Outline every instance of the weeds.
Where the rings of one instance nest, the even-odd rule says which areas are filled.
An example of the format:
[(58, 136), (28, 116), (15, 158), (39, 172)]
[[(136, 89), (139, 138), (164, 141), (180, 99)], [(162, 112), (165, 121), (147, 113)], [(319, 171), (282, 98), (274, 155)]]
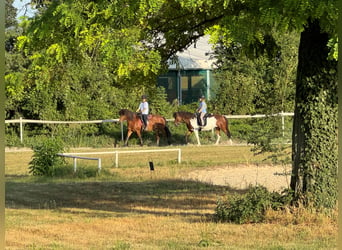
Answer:
[(243, 195), (239, 195), (235, 194), (228, 196), (227, 200), (223, 201), (219, 199), (215, 213), (215, 220), (222, 222), (232, 222), (240, 224), (249, 223), (255, 223), (264, 222), (265, 220), (266, 211), (269, 209), (277, 210), (286, 206), (290, 204), (291, 198), (287, 195), (281, 195), (276, 192), (269, 192), (265, 187), (261, 186), (257, 186), (255, 187), (250, 187), (247, 193)]

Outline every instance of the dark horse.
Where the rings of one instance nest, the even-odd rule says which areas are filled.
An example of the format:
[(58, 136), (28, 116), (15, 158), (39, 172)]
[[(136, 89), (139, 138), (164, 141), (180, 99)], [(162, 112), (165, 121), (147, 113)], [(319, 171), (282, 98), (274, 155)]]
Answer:
[[(142, 129), (143, 123), (140, 116), (138, 114), (127, 109), (121, 109), (119, 112), (120, 117), (119, 120), (121, 122), (125, 120), (127, 120), (127, 136), (125, 142), (125, 146), (129, 145), (128, 144), (128, 140), (133, 132), (136, 132), (140, 140), (140, 145), (142, 146), (143, 144), (142, 135)], [(154, 131), (156, 135), (157, 141), (157, 145), (159, 146), (160, 135), (164, 135), (167, 139), (169, 145), (170, 145), (170, 141), (171, 133), (169, 129), (166, 125), (166, 119), (163, 117), (159, 115), (149, 115), (148, 118), (148, 122), (146, 127), (144, 131)]]
[(175, 125), (179, 125), (179, 123), (184, 122), (186, 125), (188, 130), (186, 134), (186, 143), (188, 143), (188, 136), (193, 132), (195, 133), (198, 144), (198, 145), (202, 145), (200, 143), (198, 131), (206, 131), (211, 130), (215, 128), (216, 136), (217, 134), (217, 139), (215, 144), (218, 145), (221, 136), (220, 135), (220, 131), (222, 131), (227, 135), (230, 140), (231, 145), (232, 144), (230, 130), (229, 132), (228, 125), (228, 121), (226, 117), (222, 115), (212, 114), (207, 115), (206, 121), (206, 125), (202, 127), (198, 125), (197, 117), (196, 114), (188, 112), (175, 112), (173, 115)]

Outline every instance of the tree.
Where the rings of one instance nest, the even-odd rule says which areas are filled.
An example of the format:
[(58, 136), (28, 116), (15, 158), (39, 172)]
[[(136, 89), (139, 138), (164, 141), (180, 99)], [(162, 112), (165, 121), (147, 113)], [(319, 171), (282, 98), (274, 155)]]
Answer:
[(256, 58), (250, 58), (246, 56), (241, 44), (234, 43), (228, 47), (221, 42), (217, 45), (213, 55), (217, 60), (216, 66), (214, 71), (215, 79), (219, 86), (215, 96), (211, 101), (213, 104), (213, 112), (228, 114), (253, 114), (258, 113), (269, 114), (278, 113), (284, 111), (293, 111), (294, 104), (295, 80), (295, 75), (297, 64), (297, 57), (299, 34), (294, 32), (290, 34), (286, 33), (280, 34), (273, 30), (273, 33), (279, 46), (277, 53), (271, 57), (265, 55), (261, 55)]
[(214, 92), (215, 94), (214, 98), (210, 100), (212, 107), (210, 110), (215, 113), (230, 114), (253, 114), (257, 112), (255, 102), (258, 98), (258, 85), (263, 83), (264, 70), (260, 70), (260, 66), (265, 69), (266, 60), (259, 59), (251, 60), (241, 53), (241, 44), (233, 44), (229, 47), (227, 47), (221, 43), (216, 48), (213, 56), (217, 58), (216, 68), (214, 71), (215, 80), (218, 84), (217, 88)]
[[(30, 60), (30, 65), (22, 80), (26, 85), (20, 85), (27, 94), (21, 100), (21, 110), (26, 117), (42, 119), (99, 119), (99, 117), (113, 117), (120, 108), (137, 104), (142, 92), (146, 93), (154, 91), (156, 86), (152, 85), (160, 67), (160, 56), (153, 50), (147, 49), (141, 41), (144, 34), (139, 28), (142, 22), (142, 15), (149, 11), (149, 6), (145, 6), (143, 1), (129, 4), (123, 1), (96, 3), (91, 1), (80, 0), (78, 1), (33, 1), (39, 10), (35, 17), (25, 20), (21, 24), (24, 30), (23, 35), (18, 37), (17, 42), (18, 47)], [(127, 92), (131, 97), (127, 101)]]
[(299, 198), (304, 195), (304, 202), (307, 204), (312, 204), (316, 207), (333, 207), (336, 205), (337, 193), (337, 146), (336, 142), (337, 136), (337, 63), (333, 60), (329, 60), (329, 49), (327, 45), (332, 35), (322, 30), (321, 23), (318, 19), (309, 20), (301, 36), (301, 40), (299, 50), (299, 56), (296, 86), (296, 101), (293, 134), (293, 166), (291, 182), (291, 187), (295, 192), (296, 197)]
[[(294, 1), (290, 0), (276, 1), (193, 1), (181, 0), (177, 2), (182, 8), (181, 12), (174, 10), (175, 15), (171, 23), (166, 21), (159, 17), (157, 28), (161, 28), (166, 41), (158, 48), (167, 48), (173, 41), (177, 41), (177, 35), (182, 34), (182, 41), (190, 41), (207, 30), (215, 41), (224, 41), (227, 45), (238, 42), (246, 48), (249, 54), (256, 56), (265, 52), (272, 54), (277, 46), (271, 32), (274, 28), (279, 32), (296, 31), (301, 33), (296, 85), (295, 112), (293, 135), (293, 169), (291, 181), (291, 187), (294, 193), (294, 200), (303, 202), (307, 205), (312, 205), (317, 208), (332, 207), (336, 206), (337, 182), (337, 147), (336, 143), (337, 133), (336, 59), (337, 51), (337, 0)], [(183, 43), (178, 43), (178, 49), (185, 47)], [(185, 8), (190, 17), (184, 15)], [(174, 8), (170, 5), (164, 8)], [(189, 25), (180, 25), (185, 22)], [(166, 13), (172, 13), (169, 9)], [(174, 24), (178, 21), (179, 26)]]
[(19, 112), (21, 105), (20, 101), (24, 95), (22, 82), (23, 76), (23, 72), (27, 65), (27, 61), (21, 52), (16, 49), (16, 41), (17, 37), (21, 34), (21, 30), (18, 26), (18, 23), (16, 17), (17, 10), (13, 6), (13, 0), (7, 0), (6, 2), (5, 43), (5, 87), (7, 99), (5, 104), (7, 113), (6, 118), (13, 117)]
[(5, 4), (6, 12), (5, 25), (5, 29), (7, 29), (9, 28), (17, 25), (16, 15), (17, 11), (16, 8), (14, 8), (13, 4), (14, 0), (6, 0)]

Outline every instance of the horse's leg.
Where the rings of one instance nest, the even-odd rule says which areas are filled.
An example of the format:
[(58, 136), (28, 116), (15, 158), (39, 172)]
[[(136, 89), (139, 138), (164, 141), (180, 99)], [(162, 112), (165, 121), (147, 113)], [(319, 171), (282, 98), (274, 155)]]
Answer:
[(220, 133), (220, 129), (218, 128), (217, 127), (215, 131), (216, 133), (217, 139), (215, 145), (218, 145), (220, 140), (220, 136), (221, 138)]
[(159, 145), (160, 139), (160, 135), (158, 134), (163, 133), (159, 130), (161, 129), (160, 124), (153, 124), (152, 129), (151, 127), (152, 131), (155, 133), (156, 139), (156, 143), (158, 147)]
[(226, 129), (222, 129), (222, 130), (227, 136), (229, 140), (230, 145), (234, 144), (233, 143), (232, 141), (230, 132), (228, 128)]
[(198, 144), (199, 147), (201, 144), (199, 138), (199, 134), (198, 129), (194, 129), (194, 131)]
[(191, 135), (192, 131), (188, 130), (186, 133), (185, 137), (186, 143), (187, 145), (188, 143), (188, 137)]
[(128, 130), (127, 135), (125, 142), (125, 144), (123, 145), (128, 146), (128, 141), (130, 137), (133, 132), (132, 130)]
[(156, 141), (158, 147), (159, 145), (160, 137), (158, 132), (157, 134), (156, 132)]
[(141, 132), (141, 130), (137, 130), (136, 132), (140, 140), (140, 146), (143, 146), (143, 142)]

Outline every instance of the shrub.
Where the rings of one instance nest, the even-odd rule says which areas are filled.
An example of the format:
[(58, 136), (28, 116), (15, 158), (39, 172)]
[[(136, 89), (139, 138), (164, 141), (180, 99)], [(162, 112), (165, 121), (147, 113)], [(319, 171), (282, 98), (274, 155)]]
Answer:
[(36, 144), (38, 145), (33, 146), (33, 158), (29, 164), (29, 172), (34, 175), (39, 176), (54, 176), (54, 168), (59, 166), (63, 166), (65, 164), (65, 160), (61, 157), (56, 154), (62, 153), (64, 148), (64, 142), (59, 138), (43, 138)]
[(240, 224), (249, 223), (254, 223), (263, 222), (265, 219), (266, 211), (269, 209), (278, 209), (282, 207), (290, 201), (289, 196), (284, 196), (276, 192), (269, 192), (265, 187), (261, 186), (257, 186), (249, 189), (247, 193), (243, 195), (234, 194), (234, 195), (228, 197), (226, 201), (218, 201), (215, 213), (215, 220), (222, 222), (231, 222)]

